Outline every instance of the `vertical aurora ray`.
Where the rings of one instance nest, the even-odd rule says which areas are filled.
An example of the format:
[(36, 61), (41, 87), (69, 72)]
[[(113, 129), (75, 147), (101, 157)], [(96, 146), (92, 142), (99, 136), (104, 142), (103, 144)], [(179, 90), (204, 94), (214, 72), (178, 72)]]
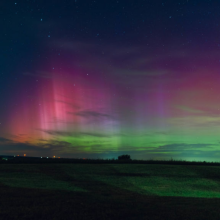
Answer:
[[(103, 152), (107, 150), (105, 146), (110, 146), (116, 150), (118, 136), (112, 137), (117, 131), (117, 118), (113, 113), (115, 112), (110, 89), (105, 85), (93, 83), (91, 87), (90, 83), (83, 79), (75, 80), (75, 72), (73, 69), (73, 73), (62, 73), (62, 77), (54, 71), (53, 73), (48, 73), (49, 77), (46, 79), (41, 76), (37, 89), (37, 94), (32, 102), (28, 102), (24, 101), (22, 105), (16, 110), (17, 114), (13, 113), (14, 115), (10, 122), (11, 126), (10, 129), (12, 134), (22, 134), (20, 137), (19, 135), (12, 137), (15, 142), (42, 145), (46, 147), (52, 142), (68, 144), (70, 153), (71, 151), (71, 145), (75, 150), (75, 152)], [(58, 151), (62, 154), (62, 146)]]

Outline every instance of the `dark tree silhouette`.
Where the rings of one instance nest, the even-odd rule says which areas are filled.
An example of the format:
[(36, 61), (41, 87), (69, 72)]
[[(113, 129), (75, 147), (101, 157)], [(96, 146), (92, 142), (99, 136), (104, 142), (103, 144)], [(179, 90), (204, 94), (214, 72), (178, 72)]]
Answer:
[(118, 156), (118, 160), (131, 160), (130, 155), (120, 155), (122, 156)]

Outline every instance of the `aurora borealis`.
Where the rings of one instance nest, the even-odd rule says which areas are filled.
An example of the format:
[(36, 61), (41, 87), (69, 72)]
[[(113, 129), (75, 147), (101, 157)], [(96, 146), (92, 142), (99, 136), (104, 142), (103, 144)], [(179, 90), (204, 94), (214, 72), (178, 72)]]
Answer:
[(65, 0), (51, 3), (43, 1), (5, 1), (3, 14), (1, 41), (2, 48), (0, 72), (0, 154), (41, 156), (104, 158), (114, 158), (122, 154), (130, 154), (132, 159), (172, 159), (219, 161), (220, 151), (220, 49), (220, 16), (219, 12), (220, 4), (213, 1), (160, 1), (147, 3), (147, 1), (92, 1), (84, 0), (71, 1)]

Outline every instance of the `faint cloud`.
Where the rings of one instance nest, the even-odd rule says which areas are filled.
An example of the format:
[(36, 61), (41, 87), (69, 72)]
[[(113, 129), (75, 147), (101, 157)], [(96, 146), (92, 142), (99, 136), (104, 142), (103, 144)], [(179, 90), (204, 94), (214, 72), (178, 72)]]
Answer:
[(65, 104), (70, 106), (76, 109), (80, 109), (80, 107), (78, 105), (68, 102), (60, 100), (54, 100), (57, 102)]
[(185, 106), (180, 105), (176, 105), (175, 108), (185, 111), (191, 113), (204, 113), (204, 111), (192, 108)]
[(109, 78), (115, 78), (120, 79), (115, 82), (122, 84), (127, 84), (128, 78), (125, 79), (124, 77), (136, 77), (135, 81), (137, 81), (139, 77), (149, 77), (165, 75), (171, 72), (163, 69), (154, 68), (155, 64), (158, 60), (158, 58), (153, 58), (149, 53), (139, 52), (144, 48), (140, 48), (140, 46), (129, 46), (131, 47), (120, 45), (101, 45), (97, 48), (97, 44), (92, 42), (91, 43), (79, 41), (66, 41), (59, 40), (54, 42), (50, 45), (54, 48), (54, 46), (62, 49), (79, 56), (83, 55), (83, 59), (79, 60), (73, 65), (90, 72), (93, 71), (99, 73), (105, 72), (105, 77), (107, 74)]
[(86, 111), (79, 111), (75, 113), (68, 112), (68, 114), (72, 114), (83, 117), (87, 118), (94, 117), (104, 117), (111, 118), (112, 120), (113, 116), (107, 114), (101, 113), (94, 111), (84, 110)]
[(76, 137), (88, 136), (99, 137), (110, 137), (110, 135), (103, 134), (99, 133), (85, 132), (71, 132), (63, 131), (49, 130), (37, 129), (51, 135), (57, 136), (61, 136)]
[(51, 156), (55, 154), (53, 153), (57, 153), (61, 154), (61, 152), (69, 152), (70, 149), (75, 151), (73, 152), (78, 152), (78, 148), (77, 146), (73, 147), (71, 143), (63, 141), (51, 140), (42, 140), (40, 143), (36, 144), (32, 144), (28, 142), (22, 142), (24, 143), (16, 142), (15, 141), (8, 139), (0, 137), (0, 149), (1, 153), (0, 154), (13, 154), (17, 155), (18, 154), (23, 155), (23, 153), (25, 153), (29, 156)]
[(220, 124), (220, 118), (218, 114), (218, 116), (212, 115), (205, 116), (201, 115), (203, 116), (190, 116), (180, 117), (172, 118), (168, 119), (168, 123), (172, 124), (170, 125), (185, 127), (189, 128), (194, 127), (202, 127), (219, 126)]
[(53, 78), (53, 75), (51, 73), (44, 71), (37, 71), (34, 73), (27, 72), (23, 73), (23, 75), (30, 76), (38, 77), (45, 78)]
[(63, 131), (51, 130), (39, 129), (35, 129), (38, 130), (42, 131), (50, 135), (53, 135), (58, 136), (56, 135), (61, 136), (71, 136), (74, 134), (71, 132)]
[(110, 137), (110, 135), (103, 134), (99, 133), (93, 133), (85, 132), (81, 132), (78, 134), (84, 136), (88, 136), (101, 137)]
[(2, 143), (6, 143), (14, 141), (3, 137), (0, 137), (0, 142)]
[(205, 148), (205, 149), (209, 148), (209, 149), (213, 148), (214, 144), (190, 144), (180, 143), (176, 143), (174, 144), (169, 144), (157, 147), (156, 148), (151, 150), (153, 152), (168, 152), (172, 151), (173, 152), (179, 151), (183, 152), (181, 151), (186, 151), (198, 149), (200, 150)]

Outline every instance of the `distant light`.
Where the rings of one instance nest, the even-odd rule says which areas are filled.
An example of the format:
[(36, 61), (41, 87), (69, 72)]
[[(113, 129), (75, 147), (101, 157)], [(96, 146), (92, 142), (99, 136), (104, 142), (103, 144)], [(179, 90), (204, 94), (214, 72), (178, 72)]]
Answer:
[(18, 154), (17, 156), (19, 156)]
[(42, 158), (42, 157), (41, 156), (41, 158)]
[(48, 157), (47, 156), (47, 158), (48, 158)]
[(59, 156), (58, 158), (60, 158)]
[(55, 158), (55, 156), (52, 157)]
[(24, 154), (24, 157), (26, 157), (26, 154)]

